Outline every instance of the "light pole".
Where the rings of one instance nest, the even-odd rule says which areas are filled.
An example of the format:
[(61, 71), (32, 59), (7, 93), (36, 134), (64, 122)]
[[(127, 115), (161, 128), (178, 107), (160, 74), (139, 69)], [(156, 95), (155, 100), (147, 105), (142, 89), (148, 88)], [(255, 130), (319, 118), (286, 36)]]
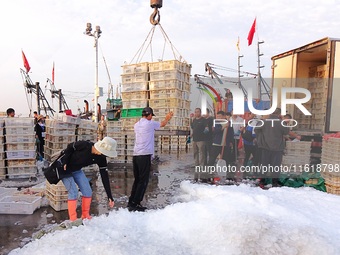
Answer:
[(99, 92), (98, 79), (98, 40), (101, 35), (102, 31), (101, 32), (100, 26), (96, 26), (96, 28), (94, 32), (92, 32), (92, 27), (91, 23), (87, 23), (85, 34), (89, 36), (93, 36), (95, 40), (95, 45), (94, 43), (95, 51), (95, 64), (96, 62), (95, 71), (95, 84), (94, 99), (95, 111), (94, 109), (95, 115), (95, 122), (98, 122), (98, 109), (97, 111), (98, 103)]

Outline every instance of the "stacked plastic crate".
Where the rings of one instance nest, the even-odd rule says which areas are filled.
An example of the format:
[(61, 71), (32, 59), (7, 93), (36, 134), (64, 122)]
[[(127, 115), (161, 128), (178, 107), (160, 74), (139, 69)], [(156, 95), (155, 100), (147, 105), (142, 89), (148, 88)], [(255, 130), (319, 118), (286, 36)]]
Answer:
[(328, 137), (327, 139), (323, 139), (322, 146), (321, 163), (321, 167), (319, 170), (322, 176), (325, 180), (325, 184), (327, 192), (333, 194), (340, 195), (340, 137)]
[(93, 122), (89, 120), (80, 120), (79, 127), (78, 125), (77, 132), (77, 141), (83, 140), (87, 141), (96, 142), (97, 140), (97, 131), (98, 123)]
[(37, 172), (36, 159), (35, 135), (34, 130), (34, 118), (5, 118), (5, 136), (6, 146), (5, 144), (6, 152), (7, 170), (7, 174), (8, 178), (25, 178), (35, 176)]
[(149, 106), (153, 108), (156, 116), (154, 119), (158, 121), (162, 121), (170, 110), (175, 114), (164, 129), (169, 130), (189, 130), (189, 119), (190, 103), (189, 99), (190, 89), (190, 78), (191, 66), (177, 60), (166, 61), (150, 63), (149, 64), (150, 79), (149, 84), (150, 95)]
[(309, 163), (310, 165), (311, 147), (311, 142), (309, 141), (302, 141), (296, 142), (292, 141), (288, 141), (287, 140), (286, 145), (285, 155), (284, 155), (282, 160), (282, 164), (290, 167), (291, 171), (292, 174), (297, 173), (295, 174), (300, 174), (301, 171), (303, 171), (305, 166), (308, 168)]
[(6, 176), (5, 160), (4, 145), (4, 135), (3, 131), (4, 121), (3, 119), (0, 119), (0, 179), (4, 179)]
[(66, 148), (69, 143), (76, 141), (76, 127), (80, 120), (74, 117), (61, 114), (57, 114), (55, 119), (46, 119), (46, 133), (44, 149), (44, 158), (49, 161), (51, 161), (53, 154), (58, 153), (62, 150)]
[(117, 153), (117, 157), (113, 159), (113, 162), (120, 163), (125, 163), (126, 159), (126, 151), (125, 153), (126, 146), (125, 139), (125, 135), (122, 130), (123, 121), (121, 120), (117, 120), (119, 121), (108, 121), (107, 124), (107, 136), (108, 136), (116, 140), (117, 144), (117, 149), (116, 147)]
[(49, 201), (50, 206), (56, 211), (67, 210), (67, 207), (68, 193), (62, 181), (60, 181), (57, 185), (51, 184), (47, 181), (46, 182), (46, 187), (45, 194), (47, 198)]
[(149, 99), (148, 90), (148, 82), (149, 78), (148, 69), (148, 63), (147, 62), (143, 63), (127, 65), (122, 66), (123, 73), (122, 76), (122, 84), (121, 89), (123, 109), (126, 111), (122, 111), (121, 117), (123, 118), (123, 130), (133, 130), (133, 126), (136, 121), (136, 117), (142, 117), (140, 116), (134, 116), (138, 114), (140, 110), (148, 106), (148, 97)]

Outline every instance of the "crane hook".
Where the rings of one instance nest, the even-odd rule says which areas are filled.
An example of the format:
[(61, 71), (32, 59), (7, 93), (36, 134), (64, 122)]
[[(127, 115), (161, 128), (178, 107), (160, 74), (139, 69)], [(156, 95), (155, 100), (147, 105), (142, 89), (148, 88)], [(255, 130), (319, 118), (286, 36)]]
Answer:
[(159, 8), (155, 8), (153, 13), (151, 14), (150, 19), (150, 23), (153, 25), (158, 25), (160, 22), (160, 13), (158, 9)]
[(160, 13), (158, 9), (162, 7), (162, 0), (150, 0), (150, 7), (153, 8), (154, 8), (154, 12), (151, 14), (150, 18), (150, 22), (152, 25), (156, 25), (160, 23)]

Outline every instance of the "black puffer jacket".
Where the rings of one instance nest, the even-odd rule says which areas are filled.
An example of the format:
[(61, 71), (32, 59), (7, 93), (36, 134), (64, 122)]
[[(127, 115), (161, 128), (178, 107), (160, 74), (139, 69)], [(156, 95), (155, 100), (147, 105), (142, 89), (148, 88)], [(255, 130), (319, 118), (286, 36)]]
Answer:
[(70, 176), (72, 172), (77, 171), (84, 167), (94, 164), (98, 165), (100, 171), (101, 177), (105, 190), (107, 194), (107, 197), (113, 201), (111, 191), (109, 178), (107, 170), (107, 163), (106, 156), (100, 155), (92, 154), (92, 147), (94, 143), (86, 141), (79, 141), (70, 143), (64, 151), (64, 155), (62, 159), (62, 163), (67, 166), (65, 173), (64, 171), (65, 176)]

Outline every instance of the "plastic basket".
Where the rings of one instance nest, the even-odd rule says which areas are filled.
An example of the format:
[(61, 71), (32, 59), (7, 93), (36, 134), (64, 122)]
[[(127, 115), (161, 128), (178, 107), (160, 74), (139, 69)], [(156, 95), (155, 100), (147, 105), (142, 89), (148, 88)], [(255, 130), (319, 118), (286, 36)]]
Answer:
[(8, 167), (36, 167), (36, 159), (10, 159), (12, 160), (7, 160), (7, 163)]
[(149, 84), (149, 89), (151, 90), (168, 89), (177, 89), (181, 90), (183, 89), (184, 83), (181, 81), (175, 79), (173, 80), (165, 80), (151, 81)]
[(148, 98), (148, 92), (146, 91), (136, 91), (134, 92), (122, 92), (122, 99), (123, 101), (132, 100), (147, 100)]
[(129, 100), (123, 101), (123, 106), (125, 109), (134, 108), (142, 108), (147, 107), (148, 102), (149, 101), (145, 99), (143, 100)]
[(174, 80), (174, 79), (182, 81), (184, 78), (183, 74), (179, 71), (177, 70), (174, 70), (170, 71), (164, 71), (150, 72), (150, 81), (163, 80)]
[(58, 129), (74, 129), (76, 128), (76, 124), (74, 123), (67, 123), (59, 120), (47, 119), (46, 120), (46, 127), (48, 127)]
[(142, 73), (148, 72), (148, 67), (149, 69), (148, 62), (144, 62), (144, 63), (133, 64), (127, 65), (123, 65), (122, 68), (123, 74), (127, 74)]
[(15, 135), (6, 135), (6, 143), (35, 143), (35, 135), (31, 134), (32, 135), (19, 135), (21, 136)]
[(56, 142), (66, 143), (70, 143), (76, 141), (76, 136), (75, 134), (71, 135), (55, 135), (46, 133), (45, 141)]
[(124, 92), (140, 91), (144, 91), (148, 90), (148, 82), (144, 81), (142, 82), (127, 83), (123, 83), (121, 87), (121, 91)]
[(0, 213), (3, 214), (33, 214), (33, 212), (41, 206), (41, 197), (37, 196), (30, 196), (25, 195), (21, 196), (6, 196), (1, 199), (0, 200)]
[(162, 89), (160, 90), (150, 90), (150, 99), (160, 99), (165, 98), (163, 99), (172, 98), (183, 98), (183, 94), (181, 90), (175, 89)]
[(129, 74), (123, 74), (122, 77), (122, 84), (136, 83), (139, 82), (147, 82), (149, 76), (147, 72), (143, 73), (139, 73)]
[(5, 127), (34, 127), (34, 118), (5, 118)]
[(36, 151), (34, 150), (21, 150), (19, 151), (6, 151), (7, 160), (8, 159), (30, 159), (35, 158), (36, 154)]
[(22, 127), (11, 127), (6, 128), (6, 134), (11, 135), (28, 134), (34, 134), (34, 127), (32, 126), (24, 126)]
[(128, 109), (122, 109), (121, 114), (121, 118), (134, 118), (141, 117), (142, 115), (143, 108), (132, 108)]
[(6, 148), (8, 151), (23, 150), (35, 150), (35, 143), (8, 143), (7, 145), (6, 143)]

